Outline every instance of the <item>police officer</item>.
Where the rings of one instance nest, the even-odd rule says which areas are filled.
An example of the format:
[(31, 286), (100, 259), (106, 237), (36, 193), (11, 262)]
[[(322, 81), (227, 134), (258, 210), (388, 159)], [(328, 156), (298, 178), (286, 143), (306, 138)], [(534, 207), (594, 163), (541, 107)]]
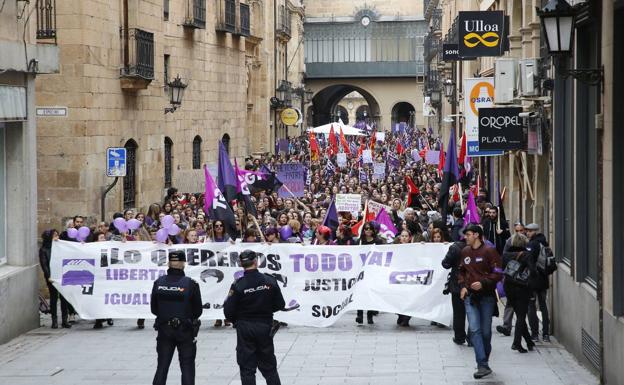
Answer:
[(241, 266), (245, 269), (244, 276), (236, 281), (232, 286), (224, 305), (224, 311), (226, 318), (234, 322), (237, 332), (237, 361), (239, 365), (242, 385), (256, 385), (255, 377), (256, 367), (260, 370), (268, 385), (280, 385), (276, 359), (271, 331), (273, 320), (273, 313), (284, 308), (285, 302), (280, 289), (275, 278), (257, 271), (258, 262), (256, 253), (250, 250), (245, 250), (239, 255)]
[(153, 381), (153, 385), (165, 385), (169, 368), (175, 350), (177, 347), (182, 376), (181, 385), (193, 385), (195, 381), (196, 338), (199, 328), (199, 318), (202, 313), (202, 301), (198, 283), (185, 275), (184, 270), (186, 258), (184, 251), (170, 251), (167, 274), (157, 279), (154, 283), (151, 296), (151, 311), (157, 317), (153, 327), (158, 331), (157, 342), (157, 351), (158, 355), (157, 368)]

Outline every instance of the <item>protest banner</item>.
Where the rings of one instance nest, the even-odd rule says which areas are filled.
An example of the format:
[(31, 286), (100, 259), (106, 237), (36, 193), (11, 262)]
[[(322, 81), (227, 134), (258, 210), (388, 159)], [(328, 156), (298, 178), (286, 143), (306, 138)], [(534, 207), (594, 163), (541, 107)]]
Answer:
[[(278, 196), (284, 198), (290, 198), (293, 194), (296, 197), (303, 197), (305, 188), (305, 166), (300, 163), (287, 163), (276, 166), (276, 176), (288, 189), (282, 187), (278, 192)], [(292, 195), (288, 191), (289, 189)]]
[(385, 162), (375, 162), (373, 165), (373, 179), (378, 180), (382, 180), (385, 178), (386, 164)]
[(426, 164), (434, 165), (438, 165), (440, 160), (440, 151), (428, 150), (425, 155), (425, 160)]
[(363, 150), (362, 155), (363, 163), (368, 164), (373, 163), (372, 155), (372, 151), (369, 149), (365, 150)]
[(385, 211), (389, 213), (392, 211), (391, 207), (377, 202), (375, 201), (369, 200), (368, 203), (368, 209), (369, 211), (374, 213), (376, 217), (379, 214), (383, 208)]
[(340, 168), (345, 168), (347, 165), (347, 157), (346, 153), (338, 153), (336, 158), (337, 166)]
[(275, 318), (288, 324), (324, 327), (332, 325), (346, 313), (358, 309), (369, 309), (412, 316), (449, 325), (452, 317), (452, 309), (443, 293), (448, 273), (440, 264), (450, 245), (438, 243), (350, 246), (317, 246), (293, 244), (245, 244), (213, 243), (168, 245), (149, 242), (100, 242), (86, 243), (55, 241), (52, 246), (51, 265), (51, 282), (73, 306), (82, 319), (121, 319), (154, 318), (150, 310), (150, 296), (154, 280), (166, 273), (168, 253), (174, 250), (184, 250), (188, 262), (184, 273), (199, 283), (204, 308), (202, 319), (224, 319), (223, 304), (231, 285), (242, 273), (238, 257), (242, 251), (249, 249), (259, 253), (259, 270), (275, 277), (288, 306), (301, 305), (296, 311), (275, 313)]
[(336, 210), (339, 212), (346, 212), (355, 213), (359, 213), (361, 206), (361, 194), (336, 194), (335, 205), (336, 203)]
[(385, 132), (377, 132), (375, 133), (376, 139), (376, 141), (380, 142), (384, 142), (385, 140)]

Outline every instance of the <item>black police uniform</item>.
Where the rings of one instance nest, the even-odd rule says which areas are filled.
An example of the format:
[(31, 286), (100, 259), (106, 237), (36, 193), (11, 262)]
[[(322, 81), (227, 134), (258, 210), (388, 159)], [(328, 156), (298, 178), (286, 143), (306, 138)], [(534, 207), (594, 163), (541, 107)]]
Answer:
[[(224, 312), (227, 319), (235, 323), (237, 334), (237, 362), (239, 366), (242, 385), (256, 385), (255, 377), (256, 367), (260, 370), (268, 385), (280, 385), (276, 359), (271, 331), (273, 320), (273, 313), (284, 308), (285, 302), (280, 289), (274, 277), (261, 273), (255, 269), (245, 270), (244, 276), (236, 281), (232, 286), (224, 305)], [(251, 255), (243, 251), (241, 255), (241, 260)], [(255, 253), (249, 252), (255, 257)]]
[[(202, 313), (202, 301), (198, 283), (185, 275), (183, 270), (169, 268), (166, 275), (159, 278), (154, 282), (151, 297), (151, 311), (157, 317), (154, 326), (158, 332), (156, 349), (158, 354), (157, 370), (153, 380), (153, 385), (165, 385), (169, 368), (175, 350), (177, 347), (182, 376), (181, 385), (193, 385), (195, 381), (196, 338), (199, 327), (199, 318)], [(169, 261), (185, 261), (184, 252), (172, 252), (169, 257)]]

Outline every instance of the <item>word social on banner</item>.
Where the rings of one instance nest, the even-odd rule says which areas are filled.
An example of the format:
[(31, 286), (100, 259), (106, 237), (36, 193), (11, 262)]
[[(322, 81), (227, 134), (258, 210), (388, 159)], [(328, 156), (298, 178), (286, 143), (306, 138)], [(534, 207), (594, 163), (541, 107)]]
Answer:
[(121, 319), (154, 318), (150, 310), (150, 296), (154, 280), (166, 273), (168, 253), (174, 250), (185, 251), (187, 262), (185, 274), (199, 283), (204, 310), (202, 319), (223, 319), (223, 303), (234, 280), (244, 274), (237, 256), (247, 248), (259, 253), (259, 271), (275, 276), (288, 306), (301, 305), (296, 311), (275, 313), (275, 319), (297, 325), (324, 327), (332, 325), (346, 312), (358, 309), (369, 309), (412, 316), (449, 325), (453, 314), (447, 297), (443, 293), (448, 272), (441, 267), (441, 261), (448, 249), (448, 245), (439, 243), (351, 246), (317, 246), (293, 244), (245, 244), (215, 243), (164, 245), (151, 242), (102, 242), (86, 243), (55, 241), (52, 246), (51, 269), (52, 283), (84, 319), (116, 318)]
[[(290, 191), (295, 197), (303, 197), (305, 188), (305, 166), (300, 163), (287, 163), (276, 166), (276, 173), (277, 177)], [(289, 198), (291, 195), (286, 188), (282, 187), (278, 192), (278, 196), (284, 198)]]

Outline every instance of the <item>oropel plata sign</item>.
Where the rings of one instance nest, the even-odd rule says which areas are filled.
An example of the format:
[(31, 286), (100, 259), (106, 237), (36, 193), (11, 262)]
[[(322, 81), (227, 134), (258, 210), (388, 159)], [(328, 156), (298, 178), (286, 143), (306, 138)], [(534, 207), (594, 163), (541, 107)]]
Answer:
[(500, 56), (503, 51), (504, 42), (506, 38), (505, 25), (505, 17), (503, 11), (464, 11), (459, 13), (459, 34), (458, 49), (460, 57)]
[(523, 132), (521, 119), (519, 115), (522, 111), (522, 107), (503, 107), (499, 108), (481, 108), (478, 110), (479, 126), (479, 148), (483, 150), (520, 150), (524, 148), (523, 143)]

